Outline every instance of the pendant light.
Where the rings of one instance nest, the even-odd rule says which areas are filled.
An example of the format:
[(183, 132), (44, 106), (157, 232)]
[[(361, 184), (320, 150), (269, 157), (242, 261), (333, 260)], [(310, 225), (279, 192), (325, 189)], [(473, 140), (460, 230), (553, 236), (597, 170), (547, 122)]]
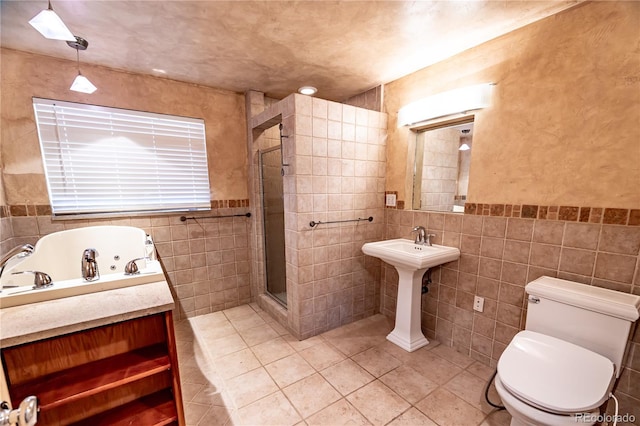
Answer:
[(78, 74), (71, 85), (70, 90), (83, 93), (90, 94), (96, 91), (97, 89), (86, 77), (81, 74), (79, 64), (79, 50), (86, 50), (88, 46), (88, 41), (78, 36), (74, 36), (74, 41), (67, 41), (68, 45), (76, 50), (77, 56), (77, 64)]
[[(459, 150), (462, 151), (470, 150), (471, 149), (469, 145), (465, 142), (463, 140), (463, 143), (459, 146)], [(470, 133), (471, 129), (462, 129), (461, 132), (464, 136), (460, 139), (468, 139), (467, 135)]]
[(75, 41), (75, 37), (52, 8), (50, 0), (48, 1), (48, 9), (44, 9), (29, 21), (30, 26), (31, 25), (46, 38), (50, 39), (70, 41)]

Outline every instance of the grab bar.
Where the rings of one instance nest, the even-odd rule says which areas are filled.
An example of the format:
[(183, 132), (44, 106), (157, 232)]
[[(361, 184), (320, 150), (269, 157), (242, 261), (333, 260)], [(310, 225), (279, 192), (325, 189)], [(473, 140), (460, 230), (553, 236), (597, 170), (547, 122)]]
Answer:
[(373, 221), (373, 217), (371, 216), (367, 218), (348, 219), (348, 220), (329, 221), (325, 222), (319, 221), (312, 221), (309, 223), (310, 227), (315, 227), (316, 225), (325, 224), (340, 223), (349, 222), (366, 221), (371, 222)]
[(244, 214), (223, 215), (211, 216), (191, 217), (181, 216), (179, 220), (183, 222), (189, 219), (195, 220), (200, 219), (213, 219), (218, 218), (239, 217), (251, 217), (251, 214), (252, 213), (248, 212)]

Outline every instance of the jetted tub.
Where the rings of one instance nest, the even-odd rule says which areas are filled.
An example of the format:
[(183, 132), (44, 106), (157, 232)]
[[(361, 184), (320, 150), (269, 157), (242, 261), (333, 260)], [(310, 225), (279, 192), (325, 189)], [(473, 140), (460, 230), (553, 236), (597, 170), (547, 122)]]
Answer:
[[(152, 240), (142, 229), (126, 226), (95, 226), (57, 232), (42, 237), (36, 244), (32, 254), (24, 257), (17, 256), (8, 261), (0, 278), (0, 308), (15, 306), (55, 299), (165, 280), (161, 265), (155, 256), (155, 247)], [(82, 275), (82, 262), (83, 254), (86, 249), (95, 249), (99, 278), (91, 281), (85, 280)], [(48, 274), (51, 278), (53, 285), (43, 288), (34, 289), (34, 273), (14, 274), (23, 271), (36, 271)], [(135, 259), (141, 259), (136, 261), (139, 273), (132, 275), (125, 275), (125, 265)]]

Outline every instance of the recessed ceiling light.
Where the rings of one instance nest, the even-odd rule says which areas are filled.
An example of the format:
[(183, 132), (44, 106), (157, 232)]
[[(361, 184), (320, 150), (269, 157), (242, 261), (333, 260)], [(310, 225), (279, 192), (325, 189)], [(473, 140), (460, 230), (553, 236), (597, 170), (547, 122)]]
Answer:
[(161, 69), (153, 68), (152, 71), (158, 73), (162, 74), (166, 74), (166, 71), (163, 69)]
[(303, 86), (298, 89), (298, 92), (305, 95), (314, 95), (316, 92), (317, 94), (317, 89), (315, 87), (309, 86)]

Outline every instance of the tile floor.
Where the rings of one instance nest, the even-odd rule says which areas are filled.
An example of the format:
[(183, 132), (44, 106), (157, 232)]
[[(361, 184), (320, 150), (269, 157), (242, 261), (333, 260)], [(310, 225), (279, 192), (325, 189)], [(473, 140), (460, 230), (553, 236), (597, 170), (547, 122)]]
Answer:
[[(187, 426), (240, 425), (430, 425), (453, 426), (478, 425), (509, 425), (510, 417), (505, 411), (494, 411), (484, 400), (483, 391), (492, 369), (436, 342), (410, 354), (384, 339), (392, 327), (392, 322), (382, 315), (376, 315), (299, 342), (254, 303), (185, 320), (175, 325)], [(491, 400), (500, 401), (492, 389)]]

